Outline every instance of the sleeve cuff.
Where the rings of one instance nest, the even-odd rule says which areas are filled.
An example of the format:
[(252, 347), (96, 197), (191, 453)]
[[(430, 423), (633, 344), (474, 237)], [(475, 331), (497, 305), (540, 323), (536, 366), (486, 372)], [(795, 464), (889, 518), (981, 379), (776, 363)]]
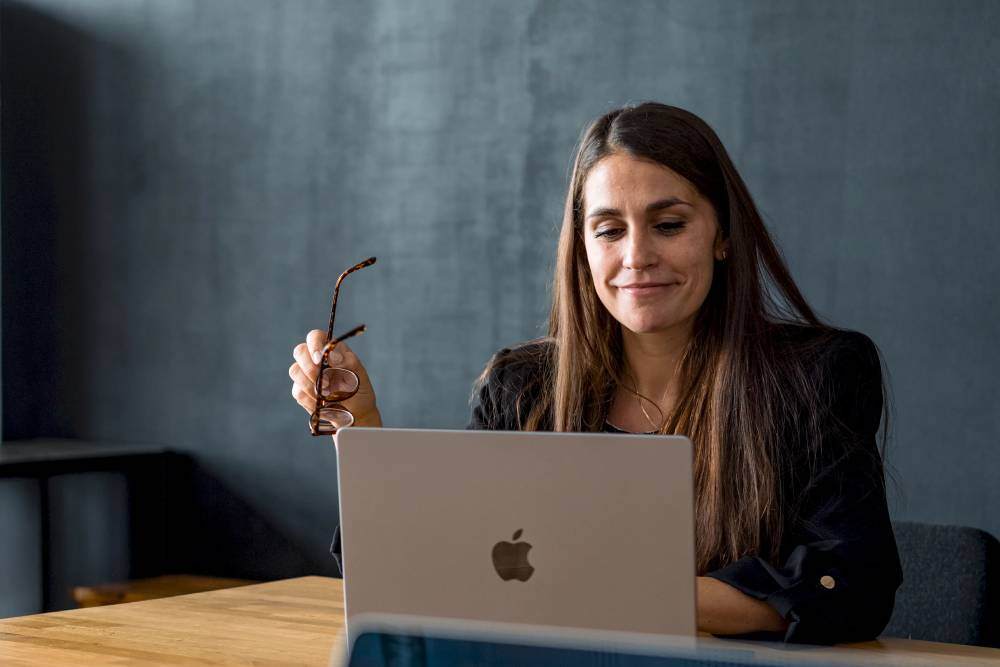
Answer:
[[(789, 624), (783, 638), (785, 642), (816, 642), (817, 637), (807, 638), (803, 635), (802, 610), (812, 607), (813, 603), (840, 591), (844, 584), (839, 572), (829, 561), (832, 553), (841, 542), (837, 539), (797, 546), (789, 556), (783, 568), (776, 568), (759, 557), (747, 556), (706, 575), (728, 584), (748, 596), (765, 602), (773, 607)], [(779, 633), (753, 633), (753, 638), (779, 638)]]

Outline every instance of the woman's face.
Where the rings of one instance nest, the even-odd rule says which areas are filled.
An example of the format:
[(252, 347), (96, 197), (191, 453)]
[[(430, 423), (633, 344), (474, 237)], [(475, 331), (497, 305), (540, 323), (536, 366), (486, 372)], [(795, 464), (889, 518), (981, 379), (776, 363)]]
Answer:
[(691, 183), (673, 171), (657, 163), (617, 153), (601, 159), (590, 171), (583, 188), (585, 246), (590, 270), (598, 297), (615, 319), (633, 333), (656, 333), (688, 326), (703, 303), (711, 287), (714, 263), (726, 248), (713, 206)]

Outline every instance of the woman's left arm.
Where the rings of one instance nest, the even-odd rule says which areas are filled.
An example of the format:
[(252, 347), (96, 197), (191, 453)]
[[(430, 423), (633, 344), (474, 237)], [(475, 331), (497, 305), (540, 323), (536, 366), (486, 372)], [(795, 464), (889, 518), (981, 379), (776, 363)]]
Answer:
[(697, 607), (697, 631), (720, 635), (740, 635), (755, 632), (784, 632), (789, 624), (774, 607), (765, 602), (746, 595), (732, 586), (712, 577), (696, 577)]
[[(707, 595), (704, 607), (699, 601), (699, 618), (707, 619), (705, 630), (717, 634), (758, 634), (763, 638), (821, 644), (869, 640), (881, 633), (891, 616), (896, 591), (903, 578), (887, 506), (883, 468), (875, 440), (882, 413), (881, 367), (875, 345), (863, 334), (847, 333), (838, 352), (830, 356), (831, 406), (819, 458), (822, 466), (795, 500), (799, 504), (798, 517), (783, 539), (783, 562), (776, 564), (750, 555), (707, 575), (730, 586), (750, 601), (728, 594)], [(780, 629), (762, 609), (749, 602), (766, 603), (786, 624)], [(713, 619), (724, 624), (712, 626)]]

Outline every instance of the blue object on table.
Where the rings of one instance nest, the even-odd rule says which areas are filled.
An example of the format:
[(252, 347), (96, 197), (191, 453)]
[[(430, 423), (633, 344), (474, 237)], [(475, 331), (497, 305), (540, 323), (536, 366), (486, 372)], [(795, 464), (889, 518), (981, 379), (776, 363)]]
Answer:
[[(775, 667), (782, 665), (800, 664), (794, 652), (785, 660), (766, 660), (755, 658), (752, 651), (740, 649), (664, 649), (660, 651), (628, 647), (617, 644), (604, 649), (591, 645), (573, 647), (562, 641), (550, 646), (538, 641), (537, 637), (525, 642), (472, 637), (464, 638), (409, 635), (386, 631), (360, 633), (353, 646), (349, 660), (349, 667), (453, 667), (469, 665), (487, 665), (529, 667), (691, 667), (726, 665), (732, 666)], [(813, 660), (808, 663), (820, 667), (823, 663)]]

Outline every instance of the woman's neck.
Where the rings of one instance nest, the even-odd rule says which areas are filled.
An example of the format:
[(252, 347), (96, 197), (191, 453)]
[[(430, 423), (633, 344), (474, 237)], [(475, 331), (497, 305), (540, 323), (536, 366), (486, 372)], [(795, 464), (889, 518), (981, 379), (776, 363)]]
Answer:
[(665, 331), (639, 334), (622, 327), (624, 353), (627, 369), (636, 385), (630, 388), (662, 405), (675, 393), (675, 371), (690, 338), (694, 322), (688, 322)]

